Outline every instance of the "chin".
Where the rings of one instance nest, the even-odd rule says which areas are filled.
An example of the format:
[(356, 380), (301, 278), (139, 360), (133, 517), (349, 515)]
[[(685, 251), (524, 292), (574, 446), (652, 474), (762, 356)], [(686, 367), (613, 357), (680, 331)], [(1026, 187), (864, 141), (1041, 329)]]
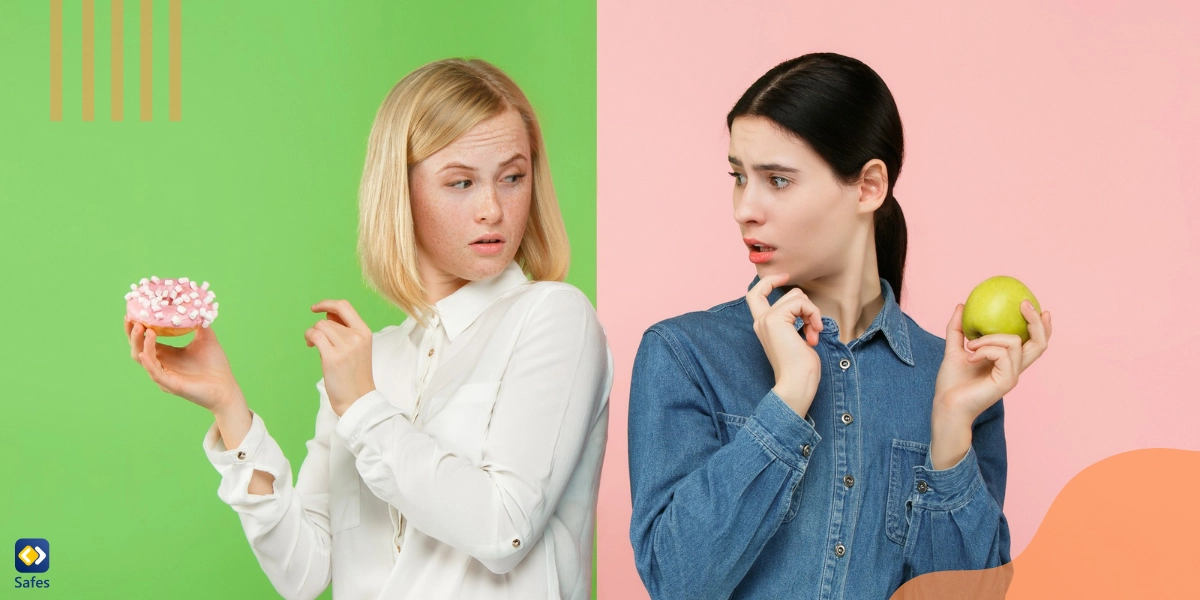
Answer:
[(765, 278), (769, 276), (786, 273), (789, 277), (784, 286), (797, 286), (800, 282), (807, 281), (809, 276), (806, 272), (798, 269), (790, 269), (783, 266), (770, 264), (756, 265), (757, 273), (760, 279)]
[(788, 272), (788, 270), (771, 264), (761, 264), (759, 265), (755, 265), (757, 274), (761, 278), (765, 278), (770, 276)]
[(462, 278), (474, 281), (488, 279), (500, 274), (508, 265), (511, 261), (511, 258), (496, 257), (486, 260), (481, 260), (472, 265), (467, 270), (469, 275)]

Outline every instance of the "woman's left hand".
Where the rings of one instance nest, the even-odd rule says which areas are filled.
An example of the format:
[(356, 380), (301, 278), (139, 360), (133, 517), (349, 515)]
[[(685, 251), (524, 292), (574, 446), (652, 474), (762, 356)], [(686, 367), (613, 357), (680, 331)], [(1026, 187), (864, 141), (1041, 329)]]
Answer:
[(1017, 385), (1020, 374), (1041, 356), (1047, 348), (1052, 329), (1049, 310), (1039, 315), (1028, 300), (1023, 300), (1020, 309), (1027, 323), (1030, 339), (1023, 344), (1019, 336), (1011, 334), (990, 334), (965, 342), (962, 326), (963, 304), (958, 304), (947, 328), (945, 354), (936, 379), (932, 423), (931, 449), (936, 469), (954, 465), (965, 454), (971, 438), (971, 427), (975, 419)]
[(323, 300), (310, 308), (314, 313), (327, 312), (327, 319), (318, 322), (304, 333), (308, 347), (316, 346), (319, 350), (326, 391), (334, 412), (340, 416), (358, 399), (375, 389), (372, 366), (372, 331), (346, 300)]

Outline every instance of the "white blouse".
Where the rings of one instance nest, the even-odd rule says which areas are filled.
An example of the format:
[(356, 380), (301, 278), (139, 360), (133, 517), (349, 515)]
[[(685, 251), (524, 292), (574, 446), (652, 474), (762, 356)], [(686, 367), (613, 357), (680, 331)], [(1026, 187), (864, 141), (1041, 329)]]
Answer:
[[(291, 466), (257, 414), (241, 446), (226, 451), (215, 423), (204, 439), (203, 448), (222, 477), (217, 496), (236, 510), (258, 562), (278, 592), (285, 598), (315, 598), (332, 582), (335, 599), (539, 598), (587, 599), (590, 592), (593, 533), (601, 464), (605, 448), (613, 364), (604, 332), (588, 299), (576, 288), (560, 282), (529, 282), (515, 262), (491, 279), (471, 282), (438, 303), (429, 329), (411, 319), (373, 334), (373, 373), (377, 390), (360, 397), (340, 418), (331, 409), (322, 378), (315, 434), (293, 487)], [(271, 495), (250, 495), (247, 490), (254, 469), (275, 476)]]

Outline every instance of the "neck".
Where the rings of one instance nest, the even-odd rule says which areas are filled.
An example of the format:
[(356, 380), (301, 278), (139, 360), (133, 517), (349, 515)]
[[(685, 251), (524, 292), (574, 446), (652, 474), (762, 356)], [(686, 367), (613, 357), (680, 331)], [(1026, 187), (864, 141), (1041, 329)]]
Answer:
[(431, 305), (433, 305), (457, 291), (467, 284), (468, 280), (446, 275), (445, 277), (427, 277), (423, 278), (423, 283), (426, 290), (426, 301)]
[(841, 271), (801, 283), (800, 287), (820, 310), (822, 315), (834, 319), (838, 325), (840, 341), (845, 344), (863, 335), (883, 307), (885, 302), (880, 282), (873, 241), (861, 246), (864, 250), (860, 255), (852, 256)]

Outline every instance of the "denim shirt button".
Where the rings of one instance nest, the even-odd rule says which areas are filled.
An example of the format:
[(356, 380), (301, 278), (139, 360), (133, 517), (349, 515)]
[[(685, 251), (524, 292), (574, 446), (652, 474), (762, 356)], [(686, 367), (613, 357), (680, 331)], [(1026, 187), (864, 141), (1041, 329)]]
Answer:
[(840, 558), (844, 556), (846, 552), (846, 547), (841, 543), (839, 543), (835, 546), (834, 551), (835, 555)]
[(801, 449), (801, 452), (804, 457), (809, 457), (811, 453), (811, 448), (809, 444), (804, 444)]
[(849, 368), (851, 363), (849, 359), (844, 358), (840, 360), (839, 365), (843, 371)]
[(917, 491), (923, 494), (927, 492), (929, 488), (928, 489), (928, 484), (924, 481), (918, 481), (917, 486)]
[(853, 488), (855, 481), (853, 475), (848, 474), (844, 476), (844, 484), (846, 488)]
[(849, 413), (844, 413), (841, 417), (842, 422), (847, 425), (851, 424), (853, 421), (853, 416)]

